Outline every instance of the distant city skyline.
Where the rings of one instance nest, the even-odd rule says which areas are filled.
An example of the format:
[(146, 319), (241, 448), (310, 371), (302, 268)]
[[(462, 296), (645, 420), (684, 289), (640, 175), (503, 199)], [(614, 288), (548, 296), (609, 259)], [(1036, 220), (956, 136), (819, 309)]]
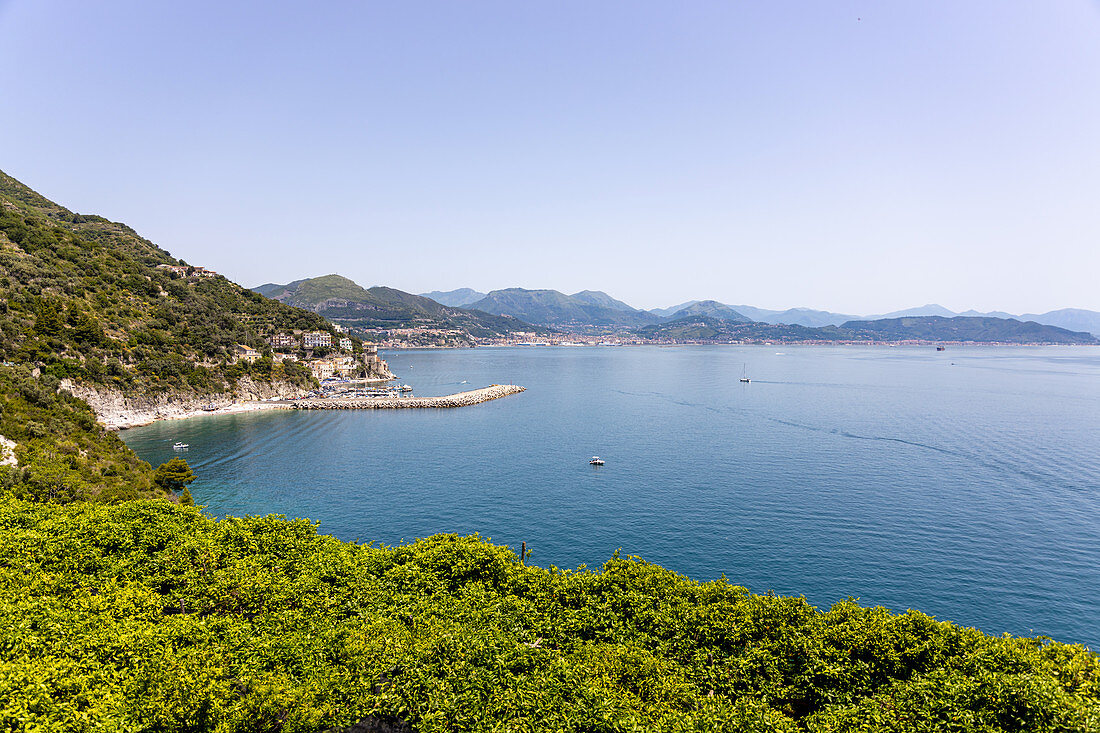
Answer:
[(249, 286), (338, 272), (360, 283), (417, 292), (515, 287), (602, 291), (645, 310), (703, 298), (781, 311), (796, 306), (865, 316), (935, 303), (950, 309), (1039, 313), (1062, 308), (1100, 309), (1100, 4), (1087, 0), (902, 3), (783, 1), (755, 4), (427, 2), (414, 5), (373, 3), (155, 4), (125, 1), (0, 0), (0, 169), (68, 208), (125, 222), (172, 254)]

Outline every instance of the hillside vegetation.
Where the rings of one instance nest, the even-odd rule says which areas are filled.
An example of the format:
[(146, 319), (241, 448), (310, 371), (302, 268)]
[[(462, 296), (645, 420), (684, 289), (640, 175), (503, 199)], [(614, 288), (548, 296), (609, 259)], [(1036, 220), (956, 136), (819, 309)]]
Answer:
[(59, 503), (91, 499), (107, 502), (166, 495), (153, 483), (151, 467), (135, 455), (116, 434), (99, 425), (90, 407), (64, 390), (58, 391), (59, 379), (49, 374), (37, 376), (27, 367), (0, 367), (0, 435), (16, 444), (5, 458), (17, 460), (17, 465), (0, 467), (0, 490), (20, 498)]
[(598, 571), (565, 572), (524, 566), (510, 550), (470, 538), (438, 535), (398, 549), (357, 545), (318, 535), (310, 522), (276, 517), (212, 520), (197, 510), (160, 501), (55, 506), (0, 499), (0, 642), (5, 650), (0, 685), (0, 724), (6, 730), (323, 731), (367, 720), (405, 721), (416, 731), (1091, 731), (1100, 726), (1100, 662), (1091, 651), (1038, 639), (994, 638), (913, 612), (898, 614), (845, 601), (822, 613), (798, 598), (753, 595), (723, 581), (698, 583), (633, 558), (614, 557)]
[(0, 359), (37, 365), (46, 373), (134, 393), (173, 391), (207, 393), (231, 390), (238, 378), (247, 375), (258, 381), (282, 380), (303, 386), (313, 383), (307, 368), (293, 364), (277, 364), (266, 358), (254, 364), (232, 364), (232, 349), (237, 344), (264, 349), (264, 335), (274, 330), (300, 329), (333, 331), (321, 316), (269, 300), (220, 277), (190, 277), (156, 267), (182, 264), (126, 226), (95, 216), (76, 214), (44, 198), (6, 174), (0, 173)]

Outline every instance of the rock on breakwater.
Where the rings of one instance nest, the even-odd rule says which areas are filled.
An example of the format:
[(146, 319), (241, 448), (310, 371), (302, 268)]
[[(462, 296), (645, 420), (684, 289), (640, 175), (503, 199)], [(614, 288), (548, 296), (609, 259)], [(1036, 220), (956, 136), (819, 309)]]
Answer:
[(496, 399), (525, 391), (524, 387), (516, 385), (492, 385), (488, 387), (449, 395), (433, 397), (394, 397), (374, 398), (366, 397), (344, 398), (318, 398), (298, 400), (289, 403), (294, 409), (321, 410), (390, 409), (429, 408), (451, 408), (469, 406)]

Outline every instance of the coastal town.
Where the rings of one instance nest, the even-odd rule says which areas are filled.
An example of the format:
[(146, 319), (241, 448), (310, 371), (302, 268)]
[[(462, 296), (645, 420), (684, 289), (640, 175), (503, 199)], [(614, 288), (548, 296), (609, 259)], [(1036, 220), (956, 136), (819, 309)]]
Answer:
[[(307, 367), (315, 378), (320, 382), (336, 378), (343, 379), (386, 380), (394, 378), (385, 361), (379, 356), (377, 345), (362, 342), (344, 334), (335, 340), (329, 332), (292, 330), (273, 334), (266, 339), (271, 349), (271, 358), (278, 363), (299, 363)], [(234, 350), (235, 360), (254, 363), (265, 355), (258, 350), (243, 344), (237, 344)]]
[(771, 345), (776, 344), (818, 346), (915, 346), (1016, 345), (1030, 345), (1019, 341), (916, 339), (843, 339), (793, 338), (777, 334), (771, 338), (645, 338), (632, 333), (624, 333), (595, 336), (566, 333), (548, 335), (531, 332), (515, 332), (501, 337), (477, 337), (463, 331), (431, 328), (402, 328), (398, 329), (370, 329), (359, 332), (365, 337), (372, 340), (372, 345), (365, 342), (363, 346), (394, 350), (425, 348), (520, 347), (604, 347), (714, 345)]

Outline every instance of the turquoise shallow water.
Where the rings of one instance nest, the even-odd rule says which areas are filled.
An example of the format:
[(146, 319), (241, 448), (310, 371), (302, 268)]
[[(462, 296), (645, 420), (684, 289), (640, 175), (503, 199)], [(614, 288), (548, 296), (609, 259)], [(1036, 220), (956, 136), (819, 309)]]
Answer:
[[(801, 595), (820, 607), (850, 596), (899, 610), (913, 608), (991, 633), (1039, 634), (1100, 648), (1100, 348), (923, 348), (783, 347), (526, 348), (395, 352), (386, 355), (394, 371), (420, 395), (443, 394), (498, 382), (523, 383), (528, 392), (466, 409), (360, 412), (272, 412), (166, 422), (122, 433), (128, 444), (155, 465), (171, 457), (176, 439), (192, 444), (186, 457), (200, 477), (191, 492), (213, 515), (277, 513), (320, 520), (320, 530), (347, 539), (392, 544), (440, 532), (475, 533), (515, 547), (525, 540), (539, 565), (600, 565), (618, 548), (701, 580), (724, 575), (754, 591)], [(587, 465), (593, 453), (607, 460), (602, 468)], [(738, 383), (744, 363), (754, 381)]]

